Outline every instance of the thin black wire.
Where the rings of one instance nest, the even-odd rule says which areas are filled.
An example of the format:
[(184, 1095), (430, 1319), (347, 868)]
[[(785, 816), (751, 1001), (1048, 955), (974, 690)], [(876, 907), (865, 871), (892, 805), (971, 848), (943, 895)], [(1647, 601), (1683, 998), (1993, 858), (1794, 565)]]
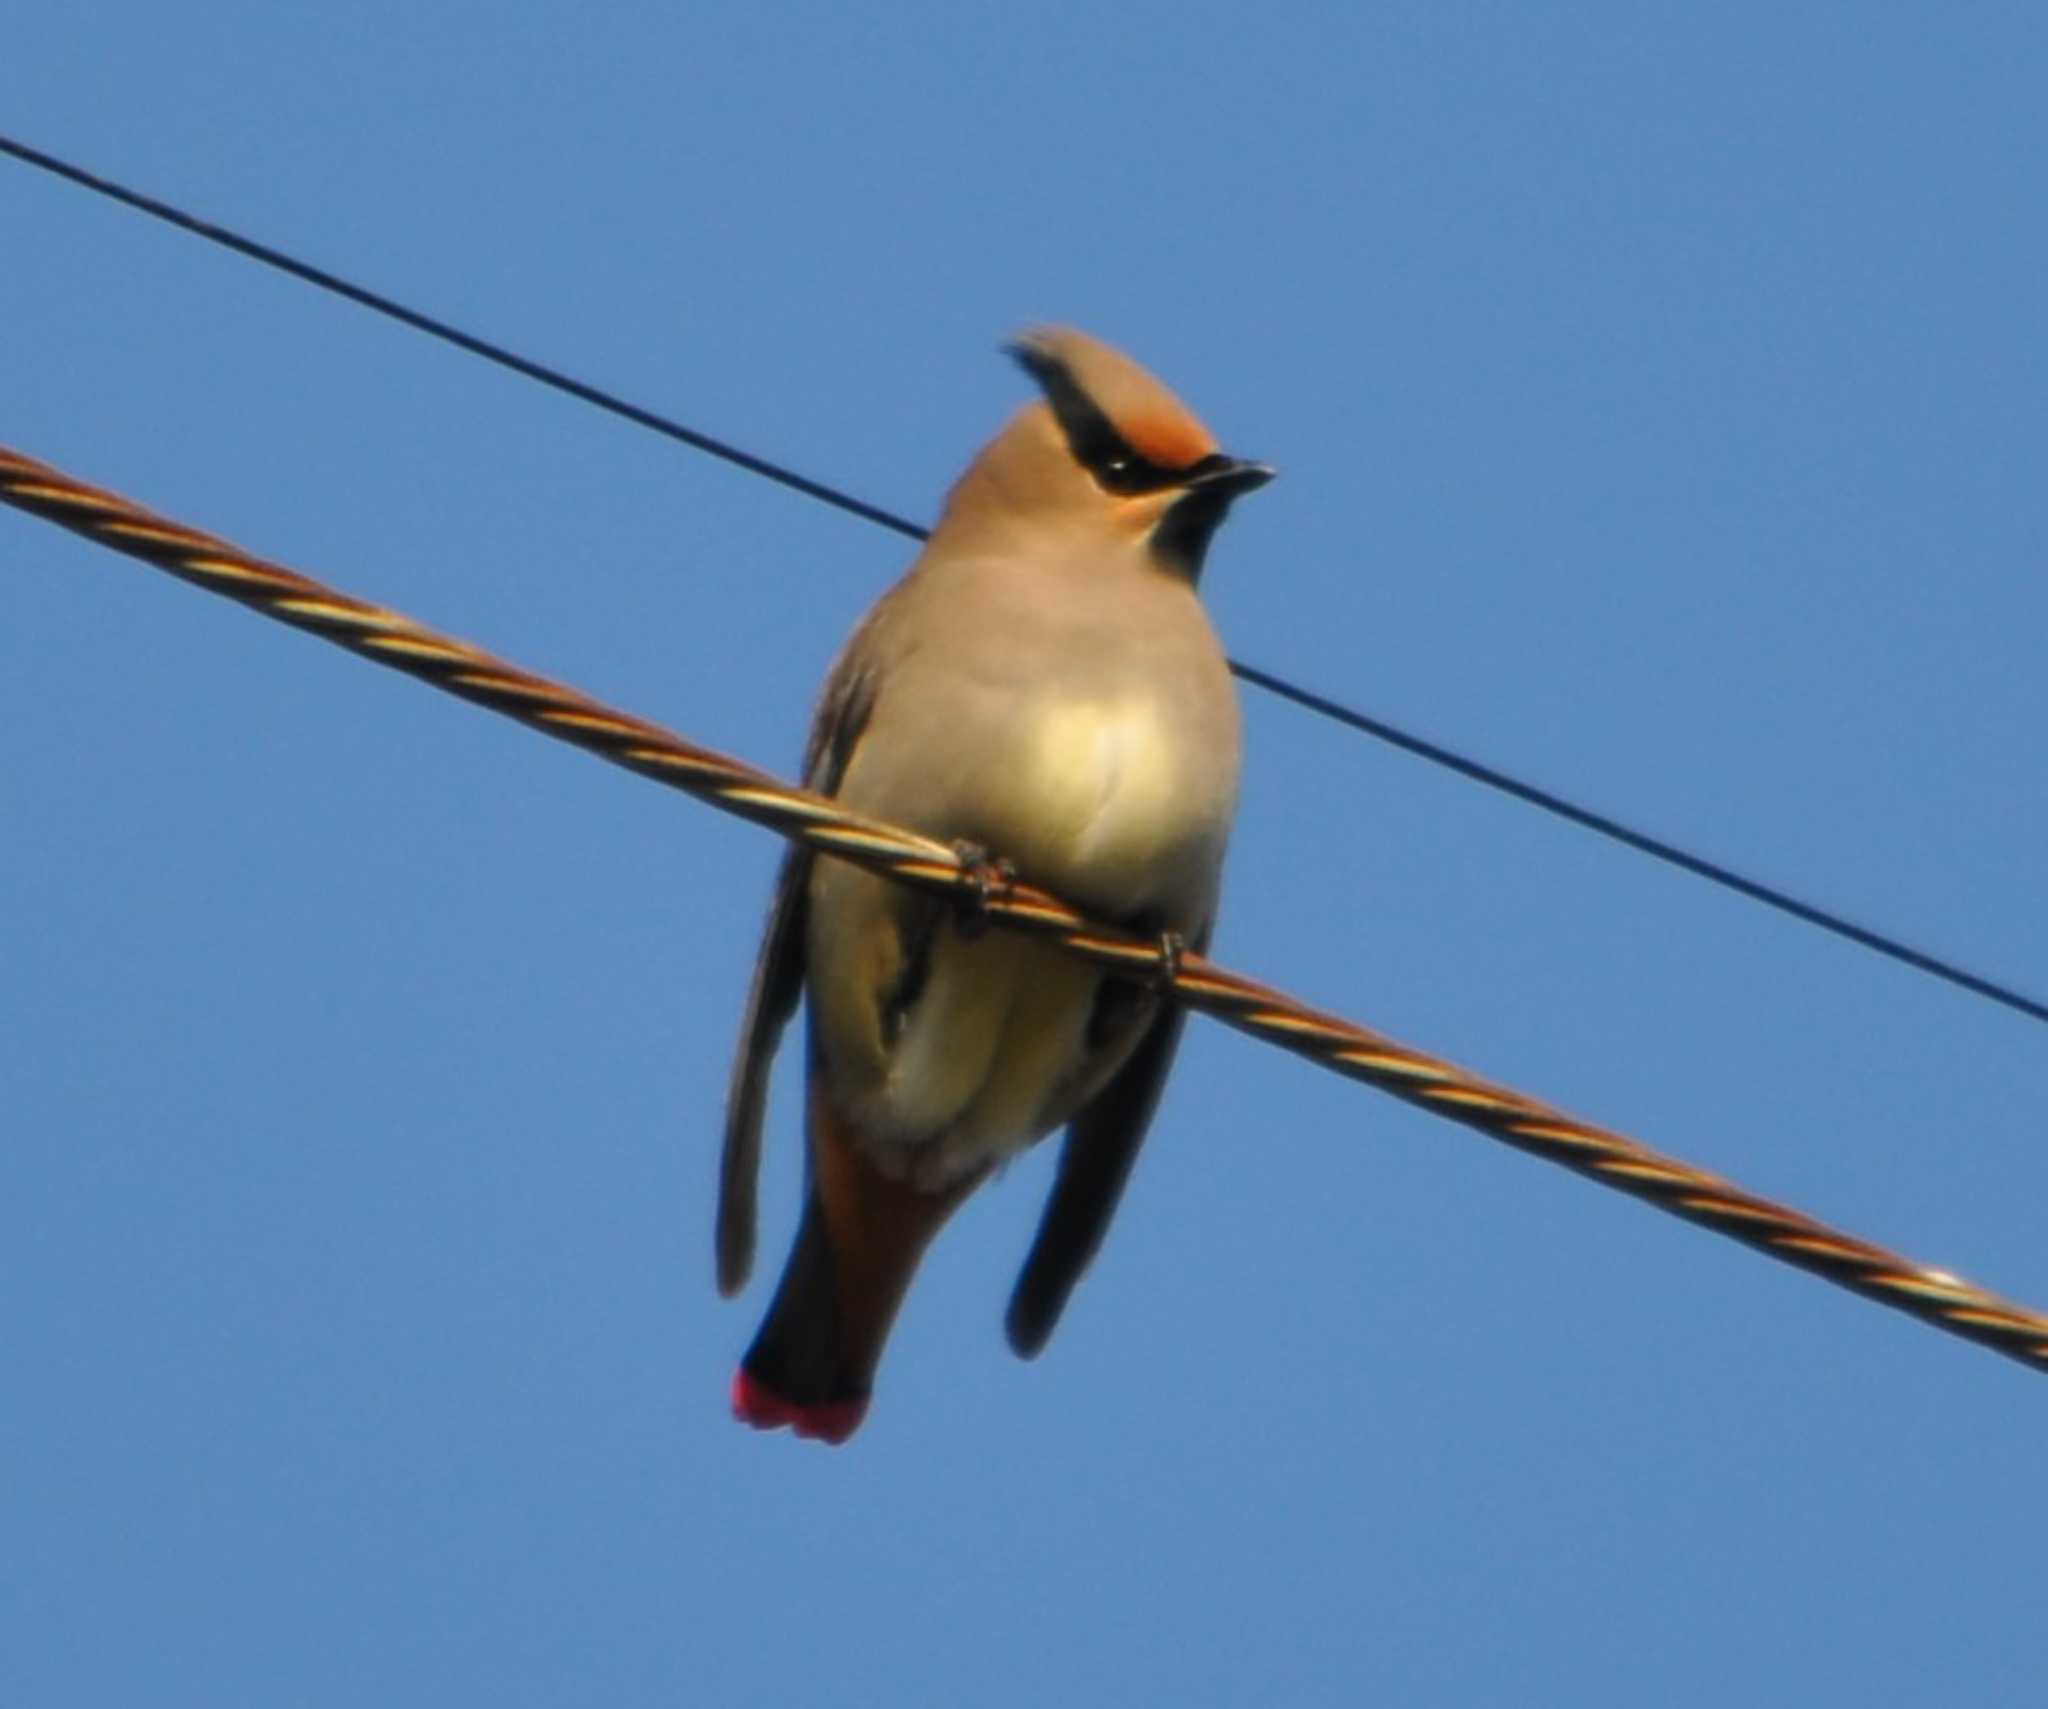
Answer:
[(476, 336), (274, 248), (197, 217), (1, 134), (0, 152), (342, 297), (559, 391), (777, 483), (912, 538), (923, 540), (928, 532), (911, 521), (783, 467)]
[(1281, 697), (1496, 790), (1813, 925), (2039, 1021), (2048, 1022), (2048, 1005), (1740, 874), (1728, 868), (1443, 747), (1244, 664), (1234, 664), (1237, 675)]
[[(607, 412), (911, 539), (925, 540), (929, 532), (919, 524), (464, 331), (339, 276), (1, 134), (2, 153), (335, 294)], [(1241, 661), (1230, 661), (1237, 677), (1306, 709), (1512, 797), (2044, 1024), (2048, 1024), (2048, 1004), (1810, 903), (1479, 762)]]

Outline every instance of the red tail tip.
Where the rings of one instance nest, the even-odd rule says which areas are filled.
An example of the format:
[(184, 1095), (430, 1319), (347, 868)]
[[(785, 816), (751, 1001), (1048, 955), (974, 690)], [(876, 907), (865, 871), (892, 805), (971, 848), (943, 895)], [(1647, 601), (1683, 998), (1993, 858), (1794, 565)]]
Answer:
[(742, 1367), (735, 1373), (730, 1394), (735, 1418), (758, 1429), (791, 1428), (797, 1436), (837, 1445), (846, 1441), (860, 1427), (869, 1405), (867, 1397), (805, 1405), (794, 1403), (775, 1393)]

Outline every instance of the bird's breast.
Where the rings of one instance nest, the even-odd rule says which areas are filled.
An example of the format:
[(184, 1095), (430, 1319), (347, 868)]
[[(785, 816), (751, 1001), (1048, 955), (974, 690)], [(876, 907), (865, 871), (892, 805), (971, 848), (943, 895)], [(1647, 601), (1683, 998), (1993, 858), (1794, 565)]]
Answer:
[(905, 616), (887, 639), (892, 652), (869, 726), (851, 759), (839, 793), (849, 804), (944, 839), (972, 841), (1013, 862), (1024, 878), (1110, 917), (1155, 915), (1185, 931), (1208, 918), (1235, 803), (1240, 742), (1235, 697), (1226, 664), (1192, 590), (1127, 565), (1055, 559), (1022, 576), (1012, 563), (970, 561), (906, 588)]
[(1098, 697), (1052, 697), (1019, 712), (1005, 739), (997, 743), (979, 793), (991, 848), (1016, 862), (1021, 871), (1080, 900), (1120, 912), (1150, 907), (1184, 889), (1188, 874), (1213, 867), (1227, 826), (1235, 770), (1234, 755), (1202, 751), (1199, 737), (1158, 697), (1130, 694)]

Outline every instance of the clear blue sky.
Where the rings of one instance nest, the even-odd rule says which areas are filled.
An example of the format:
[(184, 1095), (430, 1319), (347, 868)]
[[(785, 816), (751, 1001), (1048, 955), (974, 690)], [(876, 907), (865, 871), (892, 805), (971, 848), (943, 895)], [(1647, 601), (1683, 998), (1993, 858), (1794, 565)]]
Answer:
[[(1044, 1360), (1012, 1361), (999, 1318), (1051, 1161), (1021, 1163), (949, 1230), (906, 1310), (868, 1430), (838, 1454), (731, 1424), (725, 1384), (764, 1300), (717, 1301), (708, 1240), (717, 1112), (773, 840), (14, 514), (0, 514), (0, 1446), (0, 1699), (17, 1704), (1576, 1703), (2022, 1703), (2039, 1689), (2046, 1383), (2022, 1369), (1198, 1021), (1122, 1219)], [(1231, 649), (2033, 989), (2048, 990), (2042, 730), (2048, 726), (2047, 18), (2037, 5), (1079, 7), (105, 5), (17, 8), (0, 61), (0, 125), (919, 517), (1025, 389), (995, 346), (1022, 322), (1065, 319), (1128, 346), (1282, 480), (1241, 507), (1213, 555), (1206, 590)], [(904, 543), (0, 161), (0, 439), (786, 773), (837, 639), (907, 559)], [(2048, 1303), (2048, 1032), (1250, 693), (1248, 781), (1217, 951), (1228, 962), (2021, 1298)], [(773, 1110), (766, 1244), (778, 1260), (795, 1208), (794, 1076)]]

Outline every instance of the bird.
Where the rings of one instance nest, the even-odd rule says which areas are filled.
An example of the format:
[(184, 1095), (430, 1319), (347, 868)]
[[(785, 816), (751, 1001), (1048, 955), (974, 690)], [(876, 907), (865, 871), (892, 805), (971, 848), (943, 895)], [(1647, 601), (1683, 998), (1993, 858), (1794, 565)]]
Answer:
[[(805, 786), (860, 812), (951, 843), (984, 890), (1021, 878), (1114, 925), (1157, 938), (1166, 958), (1209, 944), (1238, 787), (1242, 734), (1229, 664), (1196, 592), (1210, 540), (1235, 500), (1273, 478), (1267, 464), (1225, 455), (1202, 423), (1156, 378), (1118, 350), (1074, 329), (1039, 328), (1005, 346), (1038, 389), (955, 482), (921, 553), (855, 628), (828, 674), (803, 757)], [(1053, 1186), (1006, 1312), (1007, 1339), (1021, 1358), (1040, 1353), (1112, 1219), (1177, 1048), (1184, 1013), (1157, 978), (1118, 976), (986, 920), (972, 906), (910, 890), (847, 862), (794, 847), (783, 857), (745, 1007), (725, 1111), (716, 1229), (718, 1288), (728, 1298), (743, 1289), (754, 1261), (758, 1169), (771, 1063), (801, 998), (806, 1009), (805, 1184), (798, 1233), (768, 1310), (732, 1381), (731, 1406), (740, 1421), (837, 1445), (861, 1426), (891, 1324), (929, 1242), (955, 1209), (1004, 1162), (1060, 1126), (1067, 1129)]]

